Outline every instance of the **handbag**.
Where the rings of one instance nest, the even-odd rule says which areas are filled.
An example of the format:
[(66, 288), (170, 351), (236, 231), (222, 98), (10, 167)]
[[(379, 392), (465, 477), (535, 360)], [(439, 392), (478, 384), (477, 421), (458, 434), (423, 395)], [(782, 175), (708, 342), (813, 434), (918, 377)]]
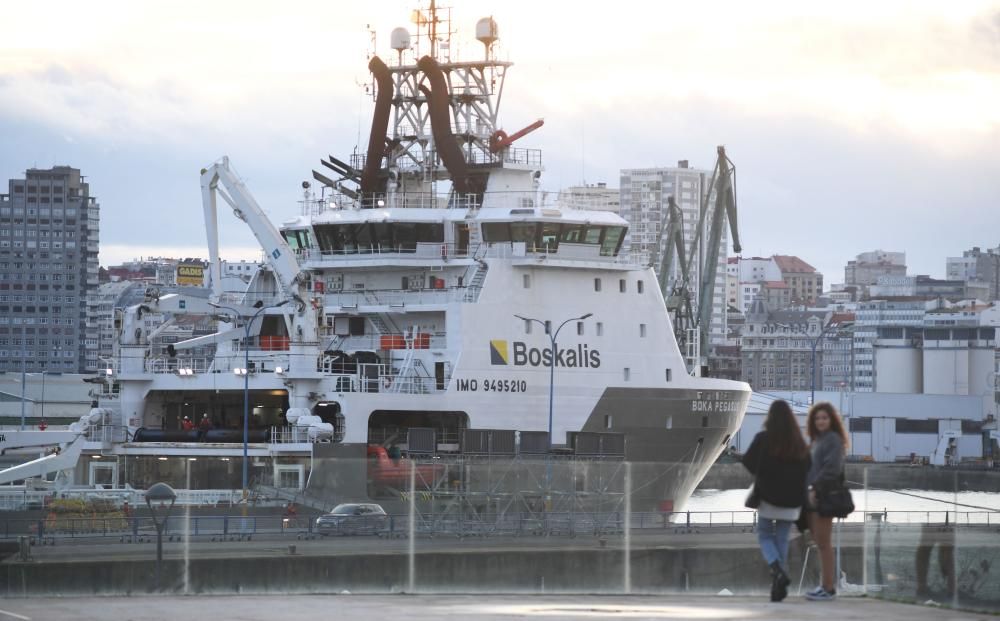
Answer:
[(855, 511), (855, 507), (851, 493), (846, 484), (843, 471), (836, 481), (817, 489), (817, 501), (816, 512), (823, 517), (845, 518)]

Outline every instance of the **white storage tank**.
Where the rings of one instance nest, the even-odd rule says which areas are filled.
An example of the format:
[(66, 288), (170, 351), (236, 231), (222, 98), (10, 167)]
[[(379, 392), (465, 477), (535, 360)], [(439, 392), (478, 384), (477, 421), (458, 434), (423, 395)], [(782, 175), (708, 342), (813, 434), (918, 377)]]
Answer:
[(969, 395), (969, 350), (965, 348), (941, 347), (930, 348), (925, 347), (923, 354), (924, 364), (924, 394), (954, 395)]
[(875, 344), (875, 364), (874, 391), (881, 393), (922, 393), (924, 388), (923, 357), (921, 349), (914, 347), (907, 341), (880, 341)]

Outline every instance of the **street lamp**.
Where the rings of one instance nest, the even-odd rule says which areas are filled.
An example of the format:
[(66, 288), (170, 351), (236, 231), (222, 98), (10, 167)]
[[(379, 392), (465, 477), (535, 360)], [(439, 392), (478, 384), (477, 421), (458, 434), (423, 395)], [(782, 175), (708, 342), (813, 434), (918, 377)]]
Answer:
[[(172, 488), (165, 483), (161, 482), (155, 484), (148, 489), (145, 495), (145, 499), (153, 520), (157, 535), (157, 551), (155, 571), (155, 582), (156, 590), (159, 591), (160, 587), (161, 569), (163, 553), (162, 548), (162, 535), (166, 525), (169, 514), (176, 500), (176, 494)], [(159, 503), (155, 507), (154, 503)], [(162, 520), (157, 519), (162, 516)]]
[(592, 313), (587, 313), (579, 317), (570, 318), (562, 322), (554, 332), (550, 329), (550, 324), (538, 319), (526, 317), (514, 314), (514, 316), (526, 322), (535, 322), (541, 325), (546, 332), (550, 339), (551, 347), (550, 370), (549, 401), (548, 428), (548, 444), (549, 452), (551, 452), (553, 441), (553, 411), (554, 389), (554, 371), (556, 364), (557, 345), (556, 341), (559, 333), (566, 324), (573, 321), (582, 321), (592, 316)]
[[(261, 307), (247, 320), (244, 327), (245, 337), (244, 341), (245, 363), (244, 368), (233, 370), (237, 375), (242, 374), (244, 378), (243, 411), (243, 451), (242, 474), (242, 496), (244, 504), (244, 511), (248, 496), (248, 447), (249, 425), (249, 346), (251, 326), (259, 315), (267, 309), (280, 307), (288, 303), (287, 299), (275, 304)], [(237, 317), (246, 317), (238, 310), (231, 307), (209, 302), (210, 306), (230, 311)]]

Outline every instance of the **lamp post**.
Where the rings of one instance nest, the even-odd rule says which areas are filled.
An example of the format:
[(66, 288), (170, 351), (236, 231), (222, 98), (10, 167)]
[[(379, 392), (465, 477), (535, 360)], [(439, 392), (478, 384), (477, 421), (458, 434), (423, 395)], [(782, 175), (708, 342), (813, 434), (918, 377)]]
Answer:
[(21, 340), (21, 361), (22, 365), (21, 374), (21, 411), (20, 430), (25, 431), (26, 417), (25, 411), (26, 405), (26, 369), (27, 365), (26, 346), (26, 333), (22, 327)]
[[(248, 451), (249, 407), (249, 343), (251, 327), (256, 318), (265, 310), (282, 306), (288, 303), (287, 299), (275, 304), (261, 307), (246, 321), (244, 328), (245, 337), (244, 341), (245, 365), (242, 371), (244, 378), (243, 411), (243, 450), (242, 473), (242, 496), (245, 512), (248, 495)], [(237, 317), (246, 317), (238, 310), (231, 307), (209, 302), (210, 306), (230, 311)]]
[[(160, 482), (155, 484), (148, 489), (145, 495), (145, 499), (153, 520), (157, 535), (157, 550), (155, 572), (155, 588), (159, 592), (161, 577), (161, 569), (163, 553), (162, 548), (162, 535), (166, 525), (169, 514), (176, 500), (176, 494), (172, 488), (165, 483)], [(160, 510), (162, 513), (162, 520), (158, 520)], [(154, 503), (159, 503), (159, 507), (154, 507)], [(164, 510), (164, 503), (169, 503)]]
[(540, 324), (546, 332), (550, 339), (551, 347), (550, 370), (549, 398), (548, 427), (548, 446), (549, 452), (551, 452), (553, 441), (553, 412), (554, 390), (554, 370), (556, 365), (557, 343), (557, 337), (562, 328), (568, 323), (574, 321), (582, 321), (592, 316), (592, 313), (587, 313), (579, 317), (570, 318), (562, 322), (555, 331), (551, 331), (551, 326), (538, 319), (521, 316), (515, 314), (514, 316), (526, 322), (534, 322)]

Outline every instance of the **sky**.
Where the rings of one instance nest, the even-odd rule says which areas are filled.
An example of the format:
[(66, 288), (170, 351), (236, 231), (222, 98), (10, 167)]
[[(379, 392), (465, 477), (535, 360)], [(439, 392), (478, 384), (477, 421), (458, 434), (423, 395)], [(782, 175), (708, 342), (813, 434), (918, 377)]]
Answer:
[[(674, 165), (681, 159), (711, 169), (717, 145), (725, 145), (736, 167), (743, 255), (795, 254), (823, 271), (827, 283), (843, 282), (843, 264), (860, 252), (878, 249), (906, 252), (910, 273), (944, 277), (945, 259), (973, 246), (997, 247), (1000, 235), (1000, 1), (849, 0), (833, 4), (791, 1), (617, 2), (612, 5), (463, 0), (451, 10), (456, 51), (466, 59), (483, 53), (473, 34), (476, 19), (491, 14), (500, 26), (499, 54), (515, 63), (508, 76), (500, 120), (509, 132), (543, 117), (546, 125), (522, 142), (544, 150), (546, 190), (602, 181), (616, 188), (619, 169)], [(361, 2), (146, 2), (54, 0), (5, 6), (5, 33), (0, 39), (0, 180), (22, 176), (25, 168), (67, 164), (82, 169), (101, 205), (101, 262), (105, 265), (144, 255), (207, 256), (198, 179), (200, 168), (226, 154), (275, 223), (297, 216), (302, 183), (327, 153), (345, 159), (357, 144), (366, 145), (373, 101), (363, 93), (371, 47), (388, 58), (390, 30), (408, 25), (415, 3), (396, 0)], [(259, 257), (253, 237), (240, 221), (222, 213), (223, 257)]]

